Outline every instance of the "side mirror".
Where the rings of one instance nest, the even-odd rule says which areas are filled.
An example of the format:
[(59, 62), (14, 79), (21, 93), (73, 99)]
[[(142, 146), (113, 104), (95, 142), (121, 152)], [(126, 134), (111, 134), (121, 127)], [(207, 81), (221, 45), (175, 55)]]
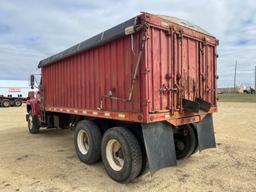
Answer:
[(30, 83), (31, 89), (34, 89), (35, 81), (35, 76), (32, 74), (30, 77)]

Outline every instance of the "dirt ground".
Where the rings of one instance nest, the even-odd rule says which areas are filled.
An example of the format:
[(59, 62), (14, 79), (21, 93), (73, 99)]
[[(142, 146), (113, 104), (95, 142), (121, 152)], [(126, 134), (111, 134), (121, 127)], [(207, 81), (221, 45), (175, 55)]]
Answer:
[(256, 192), (256, 103), (219, 103), (219, 112), (214, 115), (217, 149), (208, 150), (195, 154), (191, 158), (179, 161), (177, 167), (163, 169), (158, 172), (152, 177), (147, 173), (137, 179), (132, 183), (126, 185), (117, 183), (109, 178), (106, 173), (101, 162), (91, 166), (81, 163), (76, 156), (73, 141), (73, 135), (71, 130), (42, 130), (40, 134), (36, 135), (29, 134), (26, 127), (25, 116), (25, 107), (15, 108), (0, 108), (0, 191), (42, 191), (46, 192), (71, 191), (144, 191), (148, 192), (153, 191), (202, 191), (206, 192), (215, 191), (237, 191)]

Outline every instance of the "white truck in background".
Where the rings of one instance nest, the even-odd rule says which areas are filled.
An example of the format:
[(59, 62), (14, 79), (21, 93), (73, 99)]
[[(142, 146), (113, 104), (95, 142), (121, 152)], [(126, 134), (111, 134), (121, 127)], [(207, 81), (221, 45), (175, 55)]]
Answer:
[(34, 89), (32, 90), (30, 86), (28, 81), (18, 80), (0, 80), (0, 105), (1, 107), (5, 107), (16, 106), (16, 107), (21, 106), (23, 102), (24, 102), (29, 98), (34, 96)]

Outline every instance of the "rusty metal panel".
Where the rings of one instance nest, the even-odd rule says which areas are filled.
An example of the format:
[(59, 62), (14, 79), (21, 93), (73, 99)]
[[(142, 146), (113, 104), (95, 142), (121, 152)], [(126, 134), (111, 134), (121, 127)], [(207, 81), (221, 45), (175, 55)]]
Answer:
[(128, 96), (131, 85), (135, 62), (140, 48), (141, 33), (139, 32), (133, 35), (133, 44), (135, 53), (133, 55), (131, 48), (131, 37), (127, 36), (97, 48), (84, 52), (78, 54), (55, 63), (42, 68), (42, 77), (44, 89), (45, 107), (65, 107), (81, 109), (88, 109), (97, 110), (102, 102), (102, 110), (111, 111), (138, 112), (142, 112), (140, 85), (139, 79), (135, 84), (133, 98), (131, 102), (127, 102), (103, 97), (111, 91), (113, 96), (126, 99)]
[(146, 66), (150, 69), (150, 73), (148, 76), (148, 89), (150, 105), (149, 110), (150, 113), (163, 112), (169, 110), (173, 112), (182, 110), (182, 99), (194, 101), (199, 98), (212, 104), (212, 106), (216, 106), (216, 59), (215, 46), (211, 45), (197, 39), (182, 34), (182, 32), (175, 32), (171, 33), (167, 30), (152, 26), (148, 32), (149, 40), (147, 41), (146, 52), (147, 50), (146, 59), (147, 63)]

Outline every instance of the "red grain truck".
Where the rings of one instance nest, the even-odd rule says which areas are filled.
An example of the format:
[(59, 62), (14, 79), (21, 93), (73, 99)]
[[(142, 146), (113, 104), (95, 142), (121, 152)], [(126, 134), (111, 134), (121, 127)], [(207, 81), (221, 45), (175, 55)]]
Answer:
[[(138, 176), (144, 169), (147, 163), (151, 174), (162, 168), (176, 165), (176, 159), (187, 158), (197, 151), (216, 147), (212, 117), (212, 113), (217, 111), (216, 100), (216, 86), (217, 76), (216, 72), (217, 54), (216, 48), (218, 43), (216, 38), (201, 28), (186, 21), (171, 17), (146, 13), (143, 13), (131, 19), (74, 46), (64, 51), (41, 61), (38, 66), (41, 70), (41, 82), (38, 97), (29, 101), (27, 107), (27, 120), (30, 133), (38, 133), (41, 127), (52, 128), (65, 128), (74, 127), (74, 142), (78, 157), (83, 163), (91, 164), (101, 159), (108, 175), (113, 179), (119, 182), (129, 182)], [(33, 87), (33, 74), (31, 83)]]

